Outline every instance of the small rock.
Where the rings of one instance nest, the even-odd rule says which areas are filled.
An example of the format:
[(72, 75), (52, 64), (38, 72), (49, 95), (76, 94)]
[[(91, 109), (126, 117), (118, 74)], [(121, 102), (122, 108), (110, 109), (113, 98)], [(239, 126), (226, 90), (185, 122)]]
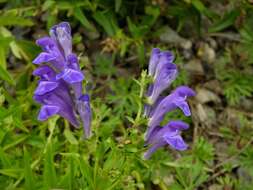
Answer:
[(217, 49), (218, 44), (217, 44), (216, 40), (215, 40), (212, 38), (208, 38), (207, 40), (211, 47), (211, 48), (216, 49)]
[(216, 121), (216, 112), (210, 107), (205, 105), (199, 104), (197, 104), (196, 109), (197, 109), (196, 112), (198, 118), (200, 122), (204, 124), (206, 126), (210, 126), (215, 125)]
[(251, 182), (253, 181), (253, 177), (250, 175), (249, 170), (246, 169), (242, 167), (240, 167), (237, 169), (237, 173), (239, 177), (239, 179), (240, 179), (244, 181)]
[(215, 79), (216, 80), (213, 80), (209, 81), (204, 84), (204, 87), (216, 93), (216, 94), (223, 95), (223, 90), (219, 81)]
[(196, 98), (199, 102), (203, 104), (206, 103), (210, 102), (219, 103), (221, 102), (220, 98), (214, 93), (213, 92), (208, 90), (204, 88), (200, 88), (202, 89), (197, 89), (197, 93)]
[(251, 112), (253, 107), (253, 100), (248, 98), (242, 98), (241, 101), (241, 103), (240, 103), (243, 109), (247, 111)]
[(223, 190), (223, 187), (221, 185), (215, 184), (213, 184), (209, 186), (208, 189), (209, 190)]
[(201, 43), (199, 48), (197, 52), (197, 54), (202, 60), (207, 62), (208, 63), (213, 63), (215, 60), (216, 55), (214, 49), (210, 47), (207, 43)]
[(187, 50), (185, 48), (182, 52), (183, 57), (188, 60), (191, 59), (192, 55), (193, 55), (192, 50)]
[(184, 42), (180, 43), (180, 45), (183, 49), (190, 50), (192, 47), (192, 42), (189, 40), (183, 39), (183, 41)]
[(191, 49), (192, 43), (188, 40), (187, 40), (182, 37), (175, 31), (169, 27), (167, 26), (166, 26), (162, 28), (162, 31), (160, 37), (160, 41), (166, 43), (173, 43), (185, 46), (185, 48), (189, 48), (190, 47)]
[(191, 73), (189, 74), (198, 75), (203, 75), (205, 74), (204, 71), (203, 67), (200, 61), (201, 60), (196, 59), (192, 59), (194, 60), (190, 60), (185, 66), (185, 69), (189, 72)]
[(196, 112), (198, 117), (201, 122), (203, 122), (207, 120), (207, 118), (208, 118), (206, 113), (202, 105), (200, 104), (199, 104), (195, 107), (197, 108), (197, 112)]

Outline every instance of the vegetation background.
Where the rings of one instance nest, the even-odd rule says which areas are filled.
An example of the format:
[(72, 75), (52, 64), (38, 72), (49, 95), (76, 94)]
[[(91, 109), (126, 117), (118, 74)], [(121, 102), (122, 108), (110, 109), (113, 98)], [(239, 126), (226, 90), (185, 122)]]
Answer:
[[(83, 189), (110, 190), (109, 189), (146, 190), (193, 190), (197, 189), (210, 190), (253, 190), (253, 98), (253, 0), (68, 0), (0, 0), (0, 189), (12, 190), (17, 189), (31, 190), (36, 189), (66, 189), (70, 190)], [(35, 44), (35, 40), (48, 34), (49, 27), (62, 21), (68, 21), (72, 27), (74, 50), (79, 56), (81, 66), (85, 73), (92, 99), (93, 119), (93, 138), (84, 141), (82, 130), (76, 130), (61, 118), (55, 117), (43, 123), (36, 120), (39, 107), (32, 99), (37, 80), (31, 75), (36, 66), (31, 63), (33, 59), (41, 50)], [(180, 73), (172, 87), (185, 84), (196, 90), (197, 96), (191, 99), (192, 118), (186, 118), (178, 111), (168, 114), (166, 120), (173, 118), (180, 118), (190, 123), (190, 130), (184, 133), (184, 137), (191, 147), (183, 153), (165, 149), (158, 150), (149, 161), (142, 160), (142, 155), (146, 148), (143, 145), (143, 135), (147, 125), (135, 120), (140, 101), (139, 94), (140, 88), (134, 79), (140, 79), (141, 71), (147, 67), (150, 52), (153, 47), (159, 47), (165, 50), (173, 50)]]

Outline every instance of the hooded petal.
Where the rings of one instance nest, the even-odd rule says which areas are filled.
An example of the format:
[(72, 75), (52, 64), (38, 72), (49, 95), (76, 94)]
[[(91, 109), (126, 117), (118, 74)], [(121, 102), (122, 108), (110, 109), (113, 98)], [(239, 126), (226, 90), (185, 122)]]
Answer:
[(146, 143), (150, 145), (152, 145), (151, 146), (148, 151), (144, 154), (144, 158), (147, 159), (159, 148), (164, 146), (168, 144), (171, 148), (182, 151), (183, 150), (187, 149), (188, 146), (187, 145), (184, 141), (180, 135), (181, 130), (184, 130), (188, 128), (189, 127), (188, 124), (184, 123), (185, 122), (178, 120), (174, 120), (176, 121), (170, 121), (166, 126), (162, 127), (158, 126), (154, 127), (153, 128), (150, 133), (149, 139), (147, 139)]
[(68, 63), (68, 67), (75, 70), (80, 70), (79, 64), (78, 63), (78, 59), (76, 55), (72, 53), (73, 54), (70, 54), (67, 58)]
[(150, 104), (154, 104), (155, 103), (157, 99), (164, 90), (169, 87), (169, 86), (175, 79), (177, 75), (177, 68), (175, 64), (169, 63), (168, 64), (164, 64), (160, 71), (160, 73), (156, 79), (155, 80), (153, 86), (151, 95), (148, 98)]
[(92, 115), (90, 105), (90, 100), (89, 95), (85, 94), (86, 95), (82, 95), (79, 99), (78, 104), (78, 109), (80, 116), (80, 117), (82, 121), (85, 133), (86, 138), (89, 138), (91, 135), (91, 129), (90, 131), (91, 125), (91, 119)]
[(40, 81), (39, 84), (34, 93), (36, 95), (42, 95), (47, 93), (57, 88), (58, 86), (58, 82), (48, 81)]
[(66, 57), (71, 54), (72, 50), (72, 44), (71, 29), (69, 23), (65, 22), (63, 22), (51, 28), (50, 33), (51, 37), (58, 41), (59, 45), (60, 45), (64, 52), (65, 57)]
[(189, 116), (190, 114), (190, 109), (186, 101), (186, 100), (188, 96), (192, 96), (195, 94), (193, 90), (188, 87), (182, 86), (183, 87), (179, 87), (175, 90), (169, 95), (162, 100), (161, 101), (154, 109), (154, 111), (152, 111), (152, 115), (148, 123), (149, 127), (156, 126), (158, 126), (163, 119), (166, 113), (178, 108), (182, 109), (182, 110), (186, 116)]
[(172, 136), (169, 134), (165, 134), (163, 137), (167, 144), (168, 144), (174, 149), (182, 151), (187, 149), (188, 145), (184, 142), (183, 138), (179, 135)]
[(43, 52), (39, 54), (33, 61), (34, 64), (38, 64), (45, 63), (55, 60), (57, 57), (54, 55), (50, 53)]
[(148, 72), (150, 76), (154, 76), (156, 67), (157, 67), (159, 61), (160, 53), (160, 49), (158, 48), (154, 48), (151, 53), (149, 64)]
[(159, 62), (155, 69), (154, 79), (156, 80), (156, 78), (160, 75), (162, 68), (163, 70), (164, 65), (169, 64), (171, 64), (173, 62), (174, 58), (173, 54), (171, 54), (173, 53), (169, 51), (165, 51), (160, 53)]
[(42, 48), (44, 50), (42, 51), (50, 52), (54, 51), (57, 47), (56, 42), (57, 41), (55, 41), (51, 38), (47, 36), (45, 37), (43, 37), (37, 40), (36, 43), (36, 44)]
[(196, 95), (195, 91), (190, 88), (187, 86), (180, 86), (178, 87), (173, 91), (179, 95), (177, 96), (184, 97), (191, 97)]
[(191, 112), (188, 104), (185, 100), (185, 98), (176, 98), (174, 101), (175, 105), (182, 110), (185, 116), (190, 116), (191, 114)]
[(57, 114), (63, 117), (69, 121), (73, 126), (78, 127), (79, 127), (79, 123), (75, 115), (75, 111), (72, 103), (69, 98), (64, 96), (61, 90), (60, 91), (58, 87), (55, 91), (42, 95), (36, 95), (35, 94), (34, 99), (41, 104), (52, 106), (56, 106), (59, 107), (59, 112), (58, 110)]
[(58, 106), (48, 105), (43, 105), (41, 109), (38, 116), (38, 120), (42, 121), (46, 120), (50, 117), (58, 113), (60, 109)]
[(39, 67), (33, 71), (33, 75), (35, 76), (39, 76), (42, 80), (53, 80), (55, 78), (56, 72), (50, 67), (46, 65), (43, 65)]
[(169, 122), (166, 126), (169, 128), (170, 128), (178, 130), (185, 130), (189, 128), (189, 125), (186, 123), (180, 120), (173, 120)]
[(58, 80), (62, 78), (62, 79), (68, 83), (73, 84), (71, 83), (82, 82), (80, 81), (84, 80), (84, 76), (82, 72), (80, 71), (79, 71), (72, 69), (66, 68), (68, 69), (64, 69), (64, 71), (57, 75), (56, 78)]

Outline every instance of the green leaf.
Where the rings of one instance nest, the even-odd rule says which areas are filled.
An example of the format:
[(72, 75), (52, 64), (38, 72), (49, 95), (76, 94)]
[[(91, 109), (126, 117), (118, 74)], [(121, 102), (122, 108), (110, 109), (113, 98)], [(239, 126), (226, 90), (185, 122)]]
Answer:
[(119, 12), (120, 9), (122, 4), (122, 0), (115, 0), (115, 12)]
[(213, 19), (217, 17), (217, 14), (211, 11), (211, 9), (206, 8), (206, 6), (199, 0), (192, 0), (192, 5), (201, 13), (212, 19)]
[(5, 50), (1, 45), (0, 47), (0, 64), (2, 67), (2, 68), (6, 69), (6, 59), (5, 54), (6, 54)]
[(64, 135), (68, 141), (72, 144), (78, 144), (78, 142), (75, 137), (72, 133), (67, 127), (64, 131)]
[(115, 19), (112, 12), (109, 12), (97, 11), (93, 16), (96, 21), (101, 25), (109, 36), (113, 36), (117, 33), (118, 27)]
[(132, 36), (136, 39), (140, 39), (144, 37), (144, 35), (148, 30), (148, 26), (144, 25), (138, 26), (133, 23), (129, 17), (128, 16), (127, 21), (129, 30)]
[(210, 33), (222, 31), (224, 29), (225, 29), (230, 26), (233, 25), (236, 19), (239, 15), (239, 11), (238, 10), (234, 10), (229, 13), (225, 14), (225, 15), (222, 19), (217, 22), (212, 26), (208, 29), (208, 33), (209, 31)]
[(76, 7), (75, 9), (74, 7), (74, 15), (76, 19), (80, 21), (83, 26), (87, 29), (91, 31), (96, 31), (95, 27), (89, 22), (87, 18), (83, 12), (80, 7)]
[(141, 43), (139, 44), (138, 44), (137, 48), (138, 56), (138, 60), (141, 66), (143, 66), (145, 62), (145, 52), (144, 45), (145, 44)]
[(12, 85), (15, 85), (15, 82), (11, 75), (8, 71), (4, 69), (2, 65), (0, 63), (0, 78)]
[(192, 3), (193, 5), (199, 12), (204, 13), (204, 12), (206, 9), (205, 5), (199, 0), (192, 0)]
[(4, 37), (0, 36), (0, 45), (1, 43), (0, 50), (0, 66), (1, 64), (3, 68), (6, 69), (6, 52), (8, 51), (10, 42), (14, 39), (11, 37)]
[(74, 167), (78, 164), (74, 164), (74, 156), (72, 155), (68, 155), (68, 163), (67, 161), (68, 166), (66, 170), (66, 171), (65, 175), (61, 178), (60, 185), (62, 188), (70, 190), (75, 189), (75, 183), (76, 185), (75, 181), (76, 177), (75, 179), (75, 171), (76, 167)]
[(93, 178), (93, 171), (92, 169), (87, 162), (87, 161), (82, 158), (80, 158), (80, 164), (79, 164), (82, 175), (84, 180), (87, 181), (89, 187), (94, 187)]
[(19, 50), (22, 56), (28, 61), (32, 61), (35, 57), (41, 50), (42, 49), (33, 43), (33, 42), (25, 40), (20, 40), (16, 41), (16, 42), (19, 48)]
[(20, 173), (23, 171), (20, 169), (14, 169), (10, 168), (12, 169), (0, 169), (0, 174), (8, 176), (14, 178), (19, 178), (20, 177)]
[(22, 135), (19, 135), (15, 137), (15, 141), (11, 142), (11, 143), (4, 146), (3, 150), (5, 151), (10, 148), (15, 146), (24, 141), (29, 137), (29, 135), (25, 135), (21, 134)]
[(23, 18), (18, 16), (15, 16), (9, 15), (7, 16), (0, 16), (0, 26), (32, 26), (33, 24), (32, 20)]
[(0, 157), (1, 163), (4, 168), (8, 168), (11, 167), (10, 159), (8, 157), (6, 153), (5, 155), (5, 153), (1, 147), (0, 148)]
[(25, 185), (25, 189), (30, 190), (31, 190), (35, 189), (34, 178), (33, 180), (33, 175), (31, 167), (31, 158), (30, 160), (31, 155), (29, 154), (25, 148), (24, 149), (24, 165), (25, 169), (24, 169)]
[(45, 152), (44, 164), (43, 177), (44, 186), (48, 188), (47, 189), (55, 188), (56, 186), (57, 181), (56, 178), (56, 173), (54, 163), (54, 153), (51, 141), (47, 144), (46, 154)]

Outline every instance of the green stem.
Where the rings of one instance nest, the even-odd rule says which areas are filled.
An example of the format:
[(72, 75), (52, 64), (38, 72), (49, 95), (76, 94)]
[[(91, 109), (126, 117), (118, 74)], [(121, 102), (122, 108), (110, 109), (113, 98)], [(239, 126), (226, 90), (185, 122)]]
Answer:
[(97, 186), (96, 182), (97, 174), (98, 167), (99, 157), (98, 159), (99, 154), (97, 152), (99, 135), (98, 134), (98, 128), (99, 124), (97, 123), (95, 126), (95, 133), (96, 137), (95, 144), (95, 162), (94, 167), (93, 178), (95, 189)]
[(143, 98), (146, 85), (146, 71), (143, 71), (141, 75), (141, 79), (139, 84), (140, 86), (140, 91), (139, 95), (140, 101), (138, 103), (138, 109), (134, 124), (134, 126), (137, 126), (138, 125), (141, 118), (142, 110), (143, 112), (142, 98)]

